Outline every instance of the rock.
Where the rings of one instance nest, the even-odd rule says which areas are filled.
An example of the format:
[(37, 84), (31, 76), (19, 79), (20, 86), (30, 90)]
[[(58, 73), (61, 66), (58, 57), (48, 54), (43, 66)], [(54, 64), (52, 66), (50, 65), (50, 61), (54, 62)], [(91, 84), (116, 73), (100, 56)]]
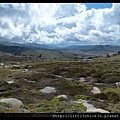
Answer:
[(30, 113), (32, 112), (26, 109), (23, 109), (23, 113)]
[(62, 76), (61, 75), (57, 75), (51, 74), (54, 76), (58, 78), (62, 78)]
[(56, 91), (54, 87), (50, 87), (49, 86), (45, 87), (45, 88), (40, 90), (40, 92), (45, 93), (55, 93)]
[(94, 94), (96, 94), (101, 93), (100, 89), (96, 87), (92, 87), (94, 88), (90, 91)]
[(74, 79), (72, 78), (64, 78), (67, 80), (72, 81)]
[(54, 98), (56, 98), (64, 100), (67, 100), (67, 96), (65, 95), (60, 95), (56, 97)]
[(20, 65), (13, 65), (13, 68), (20, 69)]
[(116, 82), (115, 84), (117, 85), (117, 88), (120, 88), (120, 82)]
[(107, 54), (103, 55), (103, 58), (109, 58), (110, 56), (110, 54)]
[(28, 72), (29, 70), (30, 69), (25, 69), (21, 72)]
[(120, 53), (119, 49), (118, 51), (115, 52), (119, 55)]
[(33, 83), (37, 83), (34, 81), (30, 81), (26, 79), (23, 80), (25, 81)]
[(18, 108), (22, 105), (24, 104), (19, 100), (14, 98), (6, 98), (4, 99), (0, 99), (0, 102), (6, 103), (10, 105), (15, 108)]
[(102, 85), (102, 83), (93, 83), (96, 85)]
[(102, 108), (95, 108), (94, 105), (87, 103), (87, 100), (78, 99), (80, 100), (76, 101), (73, 101), (73, 102), (82, 104), (87, 108), (86, 112), (91, 113), (97, 113), (95, 112), (102, 113), (109, 113), (109, 111), (101, 109)]
[(8, 84), (10, 84), (14, 83), (14, 80), (10, 80), (6, 81)]
[(7, 65), (5, 65), (5, 68), (9, 68), (9, 66)]
[(4, 63), (0, 63), (1, 66), (4, 66)]
[(85, 79), (81, 77), (80, 79), (79, 77), (79, 82), (85, 82)]

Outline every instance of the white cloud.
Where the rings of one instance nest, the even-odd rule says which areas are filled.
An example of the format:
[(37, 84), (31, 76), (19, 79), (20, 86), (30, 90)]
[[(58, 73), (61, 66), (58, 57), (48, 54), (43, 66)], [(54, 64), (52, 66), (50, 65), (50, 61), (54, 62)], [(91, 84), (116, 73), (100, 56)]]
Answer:
[(79, 43), (98, 44), (103, 44), (116, 43), (118, 44), (120, 40), (120, 4), (118, 3), (113, 3), (111, 8), (99, 9), (94, 9), (86, 10), (86, 6), (84, 4), (80, 3), (1, 3), (0, 6), (0, 37), (3, 37), (16, 42), (26, 42), (49, 43), (58, 43), (62, 42), (75, 43)]

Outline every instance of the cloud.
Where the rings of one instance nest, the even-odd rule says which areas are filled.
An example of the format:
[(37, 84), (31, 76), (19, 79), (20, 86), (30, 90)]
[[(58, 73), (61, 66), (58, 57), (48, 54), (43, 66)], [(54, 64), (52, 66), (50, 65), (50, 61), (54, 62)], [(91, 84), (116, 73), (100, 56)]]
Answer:
[(79, 3), (1, 3), (0, 6), (0, 37), (14, 42), (22, 43), (26, 42), (47, 43), (59, 43), (64, 42), (62, 43), (83, 44), (118, 44), (120, 41), (120, 4), (118, 3), (113, 3), (111, 8), (97, 9), (92, 8), (94, 9), (87, 10), (85, 4)]

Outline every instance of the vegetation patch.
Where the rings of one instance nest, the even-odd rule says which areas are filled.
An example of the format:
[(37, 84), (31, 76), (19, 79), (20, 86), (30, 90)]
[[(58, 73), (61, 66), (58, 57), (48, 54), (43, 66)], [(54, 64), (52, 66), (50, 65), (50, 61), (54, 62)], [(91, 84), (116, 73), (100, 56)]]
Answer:
[(89, 97), (88, 96), (80, 94), (79, 95), (75, 95), (74, 98), (76, 99), (80, 99), (85, 100)]
[[(62, 101), (58, 99), (53, 99), (49, 101), (47, 100), (43, 100), (38, 104), (36, 104), (36, 112), (41, 113), (75, 113), (73, 112), (78, 113), (85, 113), (86, 109), (86, 107), (81, 104), (77, 103), (70, 102), (64, 101)], [(31, 109), (35, 108), (31, 105), (29, 105), (29, 108)]]
[(120, 101), (120, 89), (114, 88), (107, 88), (104, 90), (99, 94), (93, 95), (96, 97), (101, 99), (115, 102), (116, 101)]
[(64, 79), (60, 79), (59, 82), (60, 80), (59, 84), (60, 90), (61, 88), (64, 92), (65, 95), (66, 93), (72, 95), (73, 96), (77, 94), (80, 94), (85, 92), (89, 93), (92, 88), (92, 86), (91, 85), (85, 84), (77, 83), (73, 81), (68, 81)]
[[(77, 60), (72, 59), (70, 60), (57, 60), (59, 59), (51, 60), (46, 60), (38, 59), (40, 60), (32, 59), (28, 59), (17, 57), (11, 57), (5, 56), (0, 58), (0, 62), (5, 64), (4, 65), (0, 65), (1, 69), (0, 70), (0, 98), (7, 98), (12, 97), (20, 99), (23, 102), (26, 109), (36, 113), (51, 112), (84, 112), (87, 110), (80, 104), (76, 104), (71, 102), (71, 100), (76, 99), (90, 100), (90, 101), (99, 106), (103, 103), (102, 107), (107, 109), (112, 112), (120, 112), (120, 89), (117, 89), (116, 82), (120, 82), (120, 62), (119, 57), (113, 59), (112, 57), (108, 58), (95, 58), (94, 61), (82, 61), (81, 59)], [(57, 93), (43, 94), (39, 90), (47, 86), (55, 87)], [(3, 105), (0, 102), (0, 112), (15, 112), (15, 110), (9, 109), (8, 110), (8, 106)], [(97, 94), (91, 94), (92, 87), (97, 87), (101, 89), (101, 93)], [(53, 98), (59, 95), (67, 95), (67, 100), (60, 98)], [(83, 82), (79, 81), (82, 76), (86, 79)], [(9, 84), (5, 82), (11, 80), (15, 83)], [(28, 69), (28, 72), (23, 72), (22, 69)], [(54, 75), (59, 75), (63, 77), (56, 76)], [(106, 103), (109, 104), (106, 108)], [(13, 65), (15, 67), (9, 67)], [(4, 67), (7, 65), (8, 67)], [(104, 102), (100, 101), (104, 100)], [(72, 79), (65, 79), (70, 78)]]

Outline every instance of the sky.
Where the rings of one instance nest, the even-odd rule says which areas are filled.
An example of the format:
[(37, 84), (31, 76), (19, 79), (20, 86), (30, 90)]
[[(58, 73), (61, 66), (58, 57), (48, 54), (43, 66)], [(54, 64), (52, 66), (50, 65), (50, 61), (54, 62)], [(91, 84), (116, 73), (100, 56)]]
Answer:
[(19, 43), (29, 43), (50, 44), (58, 44), (62, 43), (63, 44), (78, 44), (82, 45), (86, 44), (91, 45), (98, 45), (102, 44), (107, 45), (116, 45), (120, 44), (120, 3), (0, 3), (0, 40), (4, 40)]
[(86, 6), (87, 11), (88, 10), (94, 8), (94, 9), (98, 9), (111, 8), (112, 7), (112, 3), (84, 3)]

